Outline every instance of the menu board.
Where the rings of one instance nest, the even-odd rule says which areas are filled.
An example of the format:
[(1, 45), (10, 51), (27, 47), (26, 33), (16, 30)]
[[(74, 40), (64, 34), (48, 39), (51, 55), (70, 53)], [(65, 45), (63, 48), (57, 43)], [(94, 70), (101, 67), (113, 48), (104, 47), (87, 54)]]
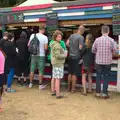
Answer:
[(48, 39), (51, 40), (53, 35), (54, 31), (58, 29), (58, 18), (57, 13), (53, 12), (55, 13), (48, 13), (47, 16), (46, 28), (47, 28)]
[(113, 23), (113, 35), (120, 35), (120, 4), (114, 4), (113, 7), (113, 15), (112, 19)]
[(5, 24), (18, 23), (24, 22), (24, 15), (21, 13), (3, 13), (5, 14), (0, 14), (0, 24)]
[(1, 24), (6, 24), (7, 22), (7, 17), (4, 16), (6, 15), (0, 14), (0, 24), (3, 25)]

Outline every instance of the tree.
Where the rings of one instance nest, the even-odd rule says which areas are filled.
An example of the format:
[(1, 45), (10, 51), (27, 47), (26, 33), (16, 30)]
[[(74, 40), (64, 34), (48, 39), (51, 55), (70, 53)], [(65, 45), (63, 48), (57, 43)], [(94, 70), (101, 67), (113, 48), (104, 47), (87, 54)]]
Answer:
[(71, 1), (76, 1), (74, 0), (54, 0), (60, 2)]
[(26, 1), (27, 0), (0, 0), (0, 7), (12, 7), (16, 5), (20, 4)]
[[(11, 7), (16, 6), (28, 0), (0, 0), (0, 7), (3, 7), (1, 8), (6, 7)], [(68, 1), (76, 1), (74, 0), (54, 0), (57, 1), (61, 2)]]

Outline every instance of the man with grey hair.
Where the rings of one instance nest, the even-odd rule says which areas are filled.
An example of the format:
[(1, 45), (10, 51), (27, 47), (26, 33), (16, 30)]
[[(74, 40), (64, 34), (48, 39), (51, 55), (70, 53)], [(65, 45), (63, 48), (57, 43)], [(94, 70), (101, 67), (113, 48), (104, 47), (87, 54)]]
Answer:
[(109, 98), (108, 91), (108, 87), (111, 70), (112, 58), (113, 51), (115, 54), (117, 51), (117, 47), (113, 39), (108, 36), (110, 31), (109, 26), (104, 25), (103, 27), (102, 25), (101, 33), (102, 31), (102, 36), (96, 39), (94, 43), (92, 48), (92, 52), (96, 54), (95, 62), (96, 64), (96, 75), (97, 73), (96, 82), (96, 97), (101, 97), (101, 80), (103, 77), (104, 82), (103, 80), (103, 92), (102, 97), (105, 98)]
[(81, 57), (80, 54), (80, 50), (82, 49), (84, 42), (84, 37), (82, 35), (84, 34), (85, 30), (84, 26), (81, 25), (81, 27), (80, 25), (77, 31), (77, 33), (71, 35), (68, 40), (67, 43), (66, 43), (69, 48), (69, 52), (68, 65), (68, 73), (69, 71), (68, 80), (68, 91), (75, 92), (76, 81), (77, 79), (77, 75), (79, 63)]

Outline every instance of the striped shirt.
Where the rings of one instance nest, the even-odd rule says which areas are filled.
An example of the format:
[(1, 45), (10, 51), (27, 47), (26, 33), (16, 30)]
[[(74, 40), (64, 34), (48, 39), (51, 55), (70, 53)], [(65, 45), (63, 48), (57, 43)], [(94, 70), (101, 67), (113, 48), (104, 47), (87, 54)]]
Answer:
[(96, 64), (104, 65), (108, 65), (112, 64), (112, 56), (113, 52), (116, 53), (117, 51), (117, 47), (114, 40), (108, 36), (103, 35), (103, 36), (100, 37), (96, 39), (94, 43), (92, 48), (92, 52), (96, 54), (96, 59), (95, 60)]

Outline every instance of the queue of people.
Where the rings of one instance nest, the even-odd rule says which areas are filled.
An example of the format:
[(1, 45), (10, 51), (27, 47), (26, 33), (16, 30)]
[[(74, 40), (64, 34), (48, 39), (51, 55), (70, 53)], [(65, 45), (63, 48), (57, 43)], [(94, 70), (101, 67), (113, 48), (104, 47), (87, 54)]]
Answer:
[[(45, 58), (46, 52), (49, 46), (49, 53), (48, 58), (51, 64), (52, 69), (52, 73), (51, 88), (52, 96), (56, 96), (57, 99), (63, 98), (60, 93), (60, 82), (61, 80), (64, 76), (64, 66), (67, 56), (68, 58), (68, 91), (73, 93), (77, 90), (75, 90), (77, 78), (77, 74), (80, 67), (79, 62), (81, 65), (81, 67), (83, 91), (82, 95), (86, 96), (87, 94), (88, 93), (92, 93), (92, 74), (95, 67), (96, 69), (96, 97), (98, 97), (109, 98), (108, 91), (108, 87), (111, 67), (112, 61), (112, 56), (113, 52), (117, 53), (118, 49), (113, 39), (108, 36), (110, 31), (109, 27), (107, 26), (103, 26), (101, 30), (102, 34), (102, 36), (98, 38), (97, 38), (94, 43), (93, 35), (89, 34), (84, 39), (83, 35), (85, 31), (85, 27), (81, 25), (78, 29), (76, 33), (72, 34), (68, 39), (66, 43), (62, 40), (62, 36), (63, 34), (60, 30), (56, 30), (53, 35), (53, 39), (48, 44), (48, 38), (44, 35), (45, 31), (45, 27), (40, 27), (39, 32), (39, 33), (31, 35), (30, 40), (27, 39), (27, 35), (25, 31), (21, 32), (20, 38), (15, 42), (14, 41), (14, 35), (11, 33), (5, 32), (3, 37), (0, 41), (0, 90), (1, 92), (0, 97), (1, 99), (3, 89), (3, 85), (6, 83), (7, 84), (6, 91), (9, 92), (13, 92), (17, 91), (11, 88), (12, 84), (15, 73), (18, 77), (18, 83), (21, 83), (21, 78), (23, 75), (24, 79), (22, 84), (28, 85), (27, 84), (27, 77), (29, 76), (30, 77), (29, 88), (32, 88), (33, 86), (34, 73), (36, 69), (38, 69), (39, 75), (39, 88), (40, 90), (45, 88), (47, 86), (44, 83), (43, 79), (45, 64)], [(103, 85), (103, 91), (101, 95), (101, 76), (104, 80)], [(87, 75), (88, 77), (88, 92), (87, 90), (86, 85), (87, 79)], [(0, 111), (2, 110), (0, 107)]]

